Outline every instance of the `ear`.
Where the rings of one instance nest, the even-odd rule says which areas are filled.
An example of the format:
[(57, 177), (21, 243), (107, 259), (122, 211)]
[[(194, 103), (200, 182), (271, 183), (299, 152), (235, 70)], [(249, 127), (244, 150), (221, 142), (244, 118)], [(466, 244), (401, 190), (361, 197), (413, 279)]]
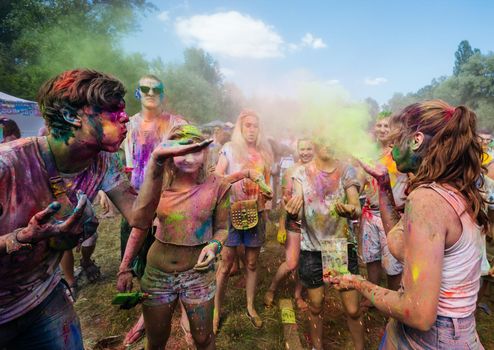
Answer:
[(424, 139), (424, 134), (421, 132), (416, 132), (413, 137), (411, 148), (413, 151), (417, 151), (423, 143)]
[(81, 127), (82, 125), (81, 118), (77, 113), (66, 108), (62, 108), (60, 111), (65, 121), (70, 124), (77, 127)]

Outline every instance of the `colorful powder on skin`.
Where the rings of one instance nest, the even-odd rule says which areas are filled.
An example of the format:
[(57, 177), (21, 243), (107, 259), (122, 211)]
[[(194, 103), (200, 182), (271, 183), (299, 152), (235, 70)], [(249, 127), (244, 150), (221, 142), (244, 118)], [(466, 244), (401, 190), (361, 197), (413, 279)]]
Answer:
[(420, 274), (420, 270), (418, 266), (414, 265), (412, 267), (412, 276), (413, 282), (416, 282), (417, 281)]
[(182, 138), (186, 138), (203, 137), (202, 132), (194, 125), (183, 125), (180, 130), (180, 135), (181, 133)]

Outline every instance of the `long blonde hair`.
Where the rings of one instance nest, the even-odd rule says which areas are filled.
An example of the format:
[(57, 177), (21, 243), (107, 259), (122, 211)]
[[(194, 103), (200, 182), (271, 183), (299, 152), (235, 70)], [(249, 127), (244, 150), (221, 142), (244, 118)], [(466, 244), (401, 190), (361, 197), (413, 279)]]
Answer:
[(247, 154), (248, 150), (247, 144), (242, 134), (242, 124), (244, 119), (249, 116), (256, 118), (259, 124), (259, 131), (257, 136), (255, 145), (256, 149), (261, 155), (265, 164), (265, 168), (268, 169), (273, 161), (273, 154), (272, 149), (269, 143), (264, 136), (263, 131), (258, 114), (254, 110), (244, 109), (240, 113), (235, 124), (231, 139), (231, 143), (234, 149), (238, 156), (240, 156), (243, 154)]

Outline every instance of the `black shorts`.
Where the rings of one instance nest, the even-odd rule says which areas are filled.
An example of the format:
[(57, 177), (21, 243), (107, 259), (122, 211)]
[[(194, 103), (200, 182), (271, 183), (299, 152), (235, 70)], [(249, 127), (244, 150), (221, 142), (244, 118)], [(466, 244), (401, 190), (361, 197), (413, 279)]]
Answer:
[[(323, 279), (322, 262), (322, 256), (320, 251), (300, 251), (300, 258), (298, 270), (300, 282), (305, 288), (312, 289), (318, 288), (324, 285)], [(348, 244), (348, 269), (350, 273), (356, 275), (360, 273), (359, 271), (357, 251), (355, 244)]]

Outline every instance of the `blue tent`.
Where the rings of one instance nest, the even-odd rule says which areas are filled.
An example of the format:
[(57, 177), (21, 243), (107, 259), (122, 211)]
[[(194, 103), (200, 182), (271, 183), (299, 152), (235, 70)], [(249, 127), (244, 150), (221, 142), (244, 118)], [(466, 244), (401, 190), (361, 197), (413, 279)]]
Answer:
[(18, 125), (21, 131), (21, 137), (36, 136), (40, 128), (44, 126), (44, 120), (41, 116), (37, 103), (12, 96), (2, 92), (0, 92), (0, 117), (5, 117), (14, 120)]

